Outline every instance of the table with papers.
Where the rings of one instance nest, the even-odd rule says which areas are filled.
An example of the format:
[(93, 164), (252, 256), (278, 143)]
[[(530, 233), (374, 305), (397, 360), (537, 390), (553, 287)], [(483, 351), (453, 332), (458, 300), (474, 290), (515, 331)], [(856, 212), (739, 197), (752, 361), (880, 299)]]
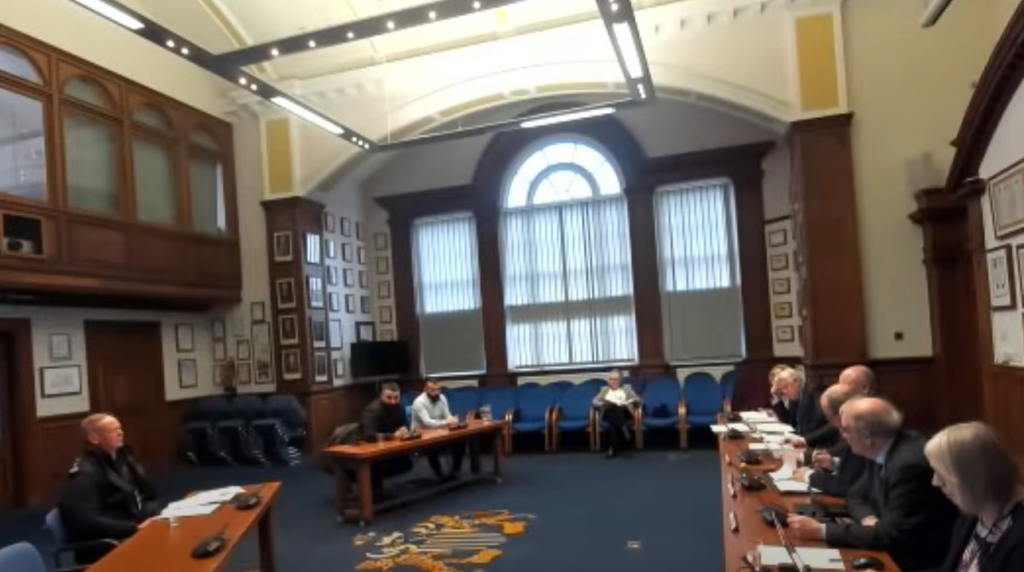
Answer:
[(230, 501), (239, 494), (244, 493), (245, 489), (239, 486), (231, 486), (197, 493), (183, 499), (169, 503), (158, 517), (168, 519), (182, 517), (209, 515), (223, 504)]

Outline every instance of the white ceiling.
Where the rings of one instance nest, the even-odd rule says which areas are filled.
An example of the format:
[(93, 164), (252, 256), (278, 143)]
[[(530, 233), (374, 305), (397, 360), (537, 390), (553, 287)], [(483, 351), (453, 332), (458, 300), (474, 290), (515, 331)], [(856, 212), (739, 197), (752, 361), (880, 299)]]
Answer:
[[(386, 34), (336, 47), (312, 50), (308, 53), (277, 58), (253, 69), (270, 79), (308, 79), (457, 47), (524, 34), (584, 20), (596, 20), (598, 16), (595, 0), (527, 0), (501, 8), (488, 10), (484, 1), (484, 9), (480, 13)], [(427, 4), (434, 0), (234, 0), (121, 0), (125, 4), (196, 44), (215, 53), (221, 53), (290, 36)], [(701, 0), (632, 0), (635, 9), (677, 2), (697, 2)]]

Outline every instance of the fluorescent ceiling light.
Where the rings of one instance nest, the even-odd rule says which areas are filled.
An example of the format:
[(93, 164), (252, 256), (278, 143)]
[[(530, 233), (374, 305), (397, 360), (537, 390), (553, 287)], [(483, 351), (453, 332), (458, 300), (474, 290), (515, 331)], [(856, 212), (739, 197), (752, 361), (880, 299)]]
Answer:
[(643, 75), (643, 71), (637, 47), (631, 27), (628, 22), (619, 22), (612, 25), (613, 38), (619, 47), (623, 63), (630, 78), (635, 79), (640, 79)]
[(611, 114), (615, 112), (615, 107), (603, 107), (556, 115), (553, 116), (527, 120), (520, 123), (520, 128), (531, 128), (566, 122), (579, 120)]
[(73, 0), (81, 5), (123, 26), (132, 30), (140, 30), (146, 26), (136, 18), (116, 7), (101, 0)]
[(345, 131), (342, 127), (305, 107), (288, 98), (281, 96), (276, 96), (270, 99), (275, 104), (284, 109), (318, 126), (335, 135), (342, 135)]

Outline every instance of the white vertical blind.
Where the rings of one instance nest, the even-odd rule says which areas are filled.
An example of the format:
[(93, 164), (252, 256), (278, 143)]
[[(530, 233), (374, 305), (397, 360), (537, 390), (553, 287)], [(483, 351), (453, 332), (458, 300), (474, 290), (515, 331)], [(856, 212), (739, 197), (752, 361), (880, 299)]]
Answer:
[(485, 370), (476, 226), (473, 214), (459, 213), (448, 216), (420, 218), (414, 221), (412, 237), (416, 306), (419, 322), (422, 366), (425, 374), (436, 374), (475, 372)]
[(501, 230), (508, 364), (511, 369), (522, 368), (631, 361), (636, 360), (636, 340), (627, 206), (615, 168), (598, 150), (584, 143), (561, 140), (539, 149), (522, 161), (507, 190)]
[(729, 181), (717, 180), (673, 185), (659, 189), (655, 196), (664, 335), (667, 356), (670, 361), (735, 358), (743, 355), (743, 320), (733, 189)]

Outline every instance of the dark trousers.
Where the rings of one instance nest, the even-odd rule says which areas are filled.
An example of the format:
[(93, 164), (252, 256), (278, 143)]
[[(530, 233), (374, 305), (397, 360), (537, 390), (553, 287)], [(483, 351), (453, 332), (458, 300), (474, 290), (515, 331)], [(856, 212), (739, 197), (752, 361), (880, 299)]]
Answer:
[(609, 448), (614, 451), (621, 451), (627, 447), (629, 435), (629, 429), (632, 423), (633, 417), (631, 410), (627, 406), (611, 404), (605, 404), (602, 409), (602, 419), (607, 425), (605, 432), (605, 436), (606, 442)]
[[(373, 464), (371, 468), (371, 480), (373, 493), (375, 497), (379, 497), (383, 489), (383, 484), (384, 480), (390, 478), (409, 472), (413, 469), (413, 460), (409, 457), (401, 457), (390, 459)], [(355, 470), (351, 469), (346, 469), (349, 482), (352, 486), (356, 486), (357, 480), (357, 476)]]
[(465, 454), (465, 444), (443, 447), (432, 450), (427, 453), (428, 462), (435, 475), (439, 478), (443, 478), (445, 474), (443, 470), (440, 457), (444, 454), (450, 454), (451, 458), (451, 466), (449, 475), (458, 475), (461, 471), (461, 467)]

